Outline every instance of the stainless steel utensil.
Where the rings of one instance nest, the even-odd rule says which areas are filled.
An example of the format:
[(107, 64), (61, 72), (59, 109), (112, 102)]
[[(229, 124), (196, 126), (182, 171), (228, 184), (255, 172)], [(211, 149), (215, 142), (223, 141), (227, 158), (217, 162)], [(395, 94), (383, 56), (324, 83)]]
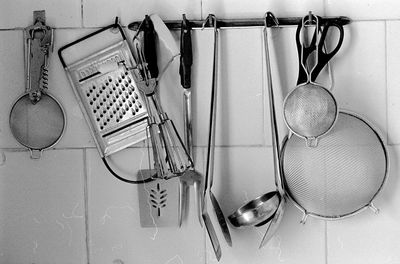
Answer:
[[(132, 175), (123, 175), (112, 166), (109, 156), (116, 152), (126, 148), (147, 138), (148, 113), (143, 99), (136, 86), (134, 76), (137, 66), (123, 30), (116, 19), (114, 23), (67, 44), (59, 49), (58, 54), (62, 65), (69, 80), (80, 107), (90, 129), (91, 133), (104, 164), (112, 175), (122, 181), (133, 184), (137, 184), (152, 181), (152, 178), (141, 180), (131, 180)], [(88, 56), (75, 54), (79, 50), (87, 49), (98, 44), (100, 38), (107, 40), (103, 47), (96, 50)], [(70, 61), (73, 55), (75, 62), (69, 63), (64, 59), (68, 57)]]
[(213, 66), (212, 81), (211, 94), (210, 111), (209, 132), (207, 154), (205, 185), (209, 184), (209, 189), (208, 193), (215, 212), (217, 216), (218, 222), (220, 226), (225, 239), (229, 246), (232, 246), (232, 241), (227, 223), (226, 222), (225, 217), (219, 204), (215, 196), (212, 191), (213, 182), (214, 164), (215, 142), (216, 120), (217, 97), (218, 75), (218, 33), (217, 20), (214, 15), (209, 15), (207, 19), (208, 22), (213, 25), (214, 33), (214, 45)]
[[(281, 152), (280, 163), (282, 170), (282, 179), (287, 196), (293, 200), (295, 204), (303, 213), (302, 223), (305, 223), (308, 216), (312, 216), (326, 220), (334, 220), (354, 215), (368, 207), (375, 212), (379, 211), (373, 205), (374, 198), (381, 192), (389, 171), (389, 158), (384, 141), (373, 125), (358, 115), (348, 111), (340, 110), (334, 127), (319, 140), (318, 147), (312, 148), (305, 146), (302, 139), (291, 134), (284, 139)], [(311, 76), (312, 80), (316, 80), (316, 76)]]
[[(336, 122), (338, 111), (336, 100), (330, 91), (315, 82), (316, 77), (322, 69), (328, 62), (338, 51), (343, 41), (343, 37), (344, 33), (342, 25), (334, 22), (326, 22), (320, 35), (320, 18), (310, 13), (309, 15), (305, 16), (299, 24), (296, 33), (296, 41), (299, 59), (299, 75), (297, 87), (287, 95), (284, 101), (284, 120), (289, 129), (295, 134), (305, 139), (308, 147), (316, 147), (318, 143), (318, 139), (327, 134)], [(324, 42), (326, 38), (329, 27), (336, 27), (339, 31), (339, 40), (335, 48), (329, 54), (323, 51)], [(305, 29), (306, 24), (315, 24), (315, 29), (313, 38), (311, 44), (306, 48), (300, 39)], [(307, 69), (307, 60), (310, 54), (315, 51), (315, 64), (309, 73)]]
[[(135, 38), (134, 42), (139, 70), (135, 78), (138, 87), (146, 97), (147, 108), (150, 109), (153, 107), (158, 118), (158, 127), (159, 133), (153, 131), (150, 135), (152, 139), (153, 145), (154, 160), (156, 164), (155, 166), (158, 172), (158, 177), (166, 179), (182, 175), (189, 169), (193, 168), (193, 163), (174, 124), (163, 109), (156, 93), (158, 71), (156, 48), (156, 33), (150, 17), (146, 15), (142, 25), (143, 37), (142, 46)], [(154, 151), (155, 146), (158, 151)]]
[[(280, 179), (278, 134), (276, 124), (276, 116), (275, 111), (273, 90), (269, 55), (267, 39), (267, 27), (265, 23), (264, 32), (264, 40), (267, 76), (268, 91), (269, 95), (270, 111), (272, 138), (272, 145), (274, 160), (274, 169), (275, 181), (278, 191), (275, 191), (267, 193), (254, 199), (242, 206), (229, 216), (229, 219), (233, 225), (237, 227), (248, 226), (260, 226), (265, 224), (272, 220), (268, 229), (261, 243), (262, 245), (267, 242), (267, 233), (271, 235), (269, 230), (271, 226), (281, 218), (282, 212), (277, 216), (277, 209), (281, 208), (279, 212), (283, 211), (285, 201), (283, 197), (284, 194)], [(271, 13), (267, 13), (268, 16), (272, 16), (272, 21), (277, 21), (275, 17)]]
[[(147, 110), (141, 95), (137, 90), (131, 70), (136, 66), (124, 34), (119, 25), (113, 24), (66, 45), (59, 50), (59, 56), (80, 106), (89, 126), (101, 156), (106, 157), (131, 145), (146, 139), (147, 115)], [(98, 41), (98, 35), (103, 33), (105, 38), (109, 34), (113, 34), (109, 30), (115, 27), (120, 29), (121, 39), (104, 49), (96, 51), (89, 56), (80, 58), (76, 62), (67, 65), (62, 55), (63, 52), (67, 52), (69, 48), (89, 45), (94, 41)]]
[(168, 180), (157, 178), (157, 174), (156, 170), (139, 170), (137, 177), (139, 179), (144, 179), (153, 178), (156, 180), (143, 184), (137, 185), (138, 189), (138, 193), (140, 214), (140, 223), (141, 227), (150, 228), (167, 227), (176, 226), (178, 221), (178, 184), (179, 178), (173, 178)]
[[(191, 67), (193, 62), (192, 53), (191, 30), (190, 25), (184, 14), (181, 25), (180, 56), (180, 65), (179, 70), (181, 86), (184, 88), (183, 96), (184, 102), (184, 129), (185, 144), (189, 154), (194, 161), (193, 151), (192, 120), (191, 97)], [(198, 219), (201, 227), (203, 222), (201, 214), (201, 197), (202, 193), (201, 191), (203, 176), (193, 168), (193, 169), (186, 171), (180, 178), (180, 188), (179, 211), (179, 226), (181, 226), (184, 218), (187, 213), (189, 197), (189, 186), (193, 184), (195, 192), (195, 200), (197, 211)]]
[(265, 54), (266, 66), (266, 71), (268, 88), (270, 111), (271, 128), (272, 142), (274, 169), (275, 183), (278, 191), (280, 195), (280, 200), (278, 208), (265, 233), (260, 243), (259, 248), (263, 247), (273, 236), (277, 230), (281, 221), (283, 217), (286, 204), (286, 193), (283, 187), (282, 183), (282, 179), (280, 163), (280, 151), (279, 140), (276, 117), (276, 113), (275, 109), (272, 77), (270, 61), (267, 28), (267, 18), (270, 16), (277, 26), (278, 24), (277, 20), (271, 12), (267, 12), (265, 19), (265, 25), (263, 30)]
[(330, 133), (321, 139), (317, 148), (306, 148), (298, 137), (292, 136), (287, 137), (284, 141), (282, 149), (281, 163), (285, 185), (285, 189), (288, 195), (303, 213), (302, 223), (304, 223), (309, 215), (327, 220), (339, 219), (356, 214), (365, 208), (370, 207), (373, 211), (377, 211), (372, 202), (382, 189), (387, 177), (389, 169), (389, 159), (385, 144), (377, 130), (367, 121), (356, 114), (341, 110), (338, 117), (337, 123)]
[(235, 211), (235, 212), (228, 216), (228, 218), (233, 226), (240, 228), (250, 226), (261, 226), (267, 223), (271, 220), (275, 213), (279, 205), (280, 201), (280, 196), (277, 191), (273, 191), (262, 195), (250, 201)]
[(18, 98), (14, 103), (10, 112), (9, 120), (11, 132), (18, 142), (28, 148), (31, 153), (31, 158), (40, 158), (42, 151), (55, 145), (61, 138), (65, 130), (66, 124), (65, 113), (61, 105), (53, 96), (48, 93), (48, 76), (49, 56), (54, 44), (53, 41), (53, 29), (45, 24), (45, 11), (33, 11), (34, 24), (24, 29), (25, 66), (26, 74), (26, 86), (25, 93)]

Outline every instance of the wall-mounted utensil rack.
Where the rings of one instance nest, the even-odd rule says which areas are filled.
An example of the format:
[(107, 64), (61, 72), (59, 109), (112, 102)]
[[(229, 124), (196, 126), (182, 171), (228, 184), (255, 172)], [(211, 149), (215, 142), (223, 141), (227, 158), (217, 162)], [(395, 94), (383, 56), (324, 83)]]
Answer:
[[(265, 25), (265, 18), (251, 18), (249, 19), (219, 19), (217, 22), (217, 26), (220, 28), (247, 27), (260, 27)], [(301, 21), (302, 17), (286, 17), (276, 18), (279, 25), (276, 25), (273, 17), (269, 16), (267, 18), (267, 26), (270, 27), (276, 26), (280, 27), (289, 26), (293, 26), (297, 25)], [(321, 23), (328, 21), (334, 21), (339, 24), (346, 25), (350, 23), (351, 19), (347, 17), (343, 16), (337, 17), (321, 17)], [(182, 24), (182, 20), (166, 20), (164, 22), (169, 29), (180, 29)], [(204, 20), (188, 20), (189, 24), (191, 28), (204, 28)], [(141, 23), (141, 21), (136, 21), (129, 24), (128, 29), (136, 31)], [(206, 26), (209, 27), (208, 23)]]

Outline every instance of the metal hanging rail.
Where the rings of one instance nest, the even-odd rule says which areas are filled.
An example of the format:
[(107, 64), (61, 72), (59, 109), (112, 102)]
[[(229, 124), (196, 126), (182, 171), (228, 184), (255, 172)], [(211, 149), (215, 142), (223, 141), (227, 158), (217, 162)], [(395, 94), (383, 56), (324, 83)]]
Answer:
[[(221, 28), (224, 27), (257, 27), (264, 26), (265, 22), (264, 18), (252, 18), (248, 19), (221, 19), (217, 21), (217, 26)], [(278, 27), (287, 26), (292, 26), (297, 25), (301, 21), (302, 17), (283, 17), (281, 18), (276, 18), (278, 22)], [(321, 17), (321, 22), (323, 23), (327, 21), (334, 21), (339, 24), (346, 25), (350, 23), (351, 19), (347, 17), (343, 16), (337, 17)], [(166, 20), (164, 22), (169, 29), (180, 29), (182, 20)], [(190, 28), (204, 28), (204, 20), (188, 20)], [(136, 21), (129, 24), (128, 29), (136, 31), (141, 23), (141, 21)], [(272, 17), (267, 17), (267, 26), (270, 27), (277, 26)], [(210, 25), (205, 25), (208, 27)]]

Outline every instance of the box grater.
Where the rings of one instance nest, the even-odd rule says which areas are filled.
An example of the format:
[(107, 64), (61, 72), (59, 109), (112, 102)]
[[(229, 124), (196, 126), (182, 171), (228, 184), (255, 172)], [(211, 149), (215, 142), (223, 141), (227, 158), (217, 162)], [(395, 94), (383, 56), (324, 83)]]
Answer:
[(122, 39), (107, 47), (96, 51), (90, 55), (80, 58), (70, 65), (66, 64), (61, 55), (62, 51), (95, 35), (108, 29), (109, 26), (82, 38), (65, 46), (59, 50), (59, 55), (82, 111), (88, 124), (100, 154), (105, 157), (136, 143), (140, 142), (146, 138), (147, 118), (148, 114), (140, 93), (135, 84), (131, 71), (136, 65), (122, 29), (118, 27), (121, 33)]

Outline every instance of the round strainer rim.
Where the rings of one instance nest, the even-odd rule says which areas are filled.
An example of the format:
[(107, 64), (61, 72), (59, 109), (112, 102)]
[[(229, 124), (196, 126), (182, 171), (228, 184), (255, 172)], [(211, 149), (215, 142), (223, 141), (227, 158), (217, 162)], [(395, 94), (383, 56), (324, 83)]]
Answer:
[(56, 102), (60, 109), (62, 113), (63, 119), (63, 127), (60, 134), (56, 140), (49, 145), (42, 148), (33, 147), (26, 144), (22, 141), (20, 141), (18, 137), (15, 136), (14, 131), (12, 128), (13, 127), (11, 123), (11, 116), (14, 109), (18, 102), (22, 99), (27, 96), (29, 97), (29, 93), (25, 92), (16, 99), (13, 103), (9, 112), (9, 124), (10, 130), (14, 138), (22, 145), (27, 148), (31, 150), (35, 150), (40, 151), (48, 149), (52, 147), (58, 143), (61, 139), (65, 132), (67, 124), (67, 119), (65, 111), (62, 105), (54, 96), (47, 92), (42, 92), (42, 96), (47, 96), (51, 98), (54, 102)]
[(388, 151), (382, 136), (378, 129), (370, 122), (366, 119), (360, 115), (351, 111), (342, 109), (338, 113), (338, 117), (340, 113), (348, 115), (356, 118), (367, 125), (374, 133), (377, 137), (382, 147), (386, 163), (384, 176), (382, 182), (379, 187), (375, 193), (367, 203), (361, 206), (357, 209), (351, 212), (344, 214), (332, 216), (327, 216), (312, 212), (307, 211), (293, 196), (289, 188), (287, 187), (286, 180), (283, 168), (284, 166), (284, 155), (287, 144), (291, 137), (290, 135), (286, 135), (283, 140), (282, 145), (280, 159), (280, 167), (283, 186), (286, 194), (298, 209), (303, 213), (304, 217), (311, 216), (315, 218), (326, 220), (337, 220), (352, 216), (362, 211), (368, 207), (371, 207), (375, 199), (382, 190), (387, 180), (389, 174), (390, 168), (390, 159)]
[[(314, 82), (307, 82), (298, 85), (289, 93), (286, 96), (283, 102), (282, 112), (283, 114), (283, 119), (285, 124), (291, 132), (301, 138), (305, 139), (305, 140), (313, 138), (317, 139), (324, 136), (325, 135), (330, 132), (336, 123), (340, 111), (338, 106), (337, 101), (333, 94), (330, 90), (319, 84)], [(297, 131), (288, 123), (287, 118), (285, 112), (285, 110), (288, 98), (299, 88), (311, 84), (320, 88), (324, 90), (328, 93), (330, 97), (333, 101), (333, 105), (335, 106), (335, 114), (334, 119), (332, 123), (327, 130), (319, 135), (314, 136), (312, 137), (308, 137), (301, 134)]]

